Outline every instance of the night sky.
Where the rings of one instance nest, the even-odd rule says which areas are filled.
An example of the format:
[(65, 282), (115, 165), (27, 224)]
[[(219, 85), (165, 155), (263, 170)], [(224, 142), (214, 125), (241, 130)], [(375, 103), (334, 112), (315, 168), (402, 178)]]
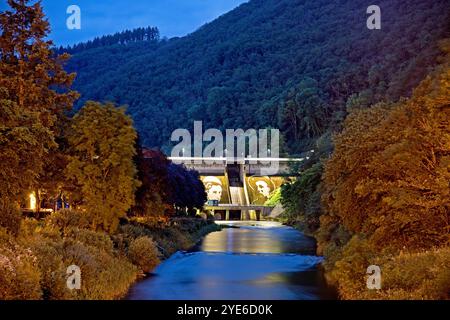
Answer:
[[(183, 36), (194, 31), (205, 23), (211, 21), (247, 1), (243, 0), (102, 0), (42, 0), (44, 10), (50, 21), (52, 32), (50, 37), (56, 45), (66, 45), (88, 40), (101, 35), (110, 34), (127, 29), (150, 26), (158, 26), (162, 37)], [(66, 21), (69, 16), (65, 11), (69, 5), (78, 5), (81, 10), (81, 30), (67, 30)], [(0, 10), (4, 10), (6, 6), (6, 0), (0, 0)]]

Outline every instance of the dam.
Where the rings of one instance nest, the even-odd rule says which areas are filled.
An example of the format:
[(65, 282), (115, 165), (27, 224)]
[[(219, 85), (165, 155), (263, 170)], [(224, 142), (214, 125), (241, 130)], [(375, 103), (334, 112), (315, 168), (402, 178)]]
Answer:
[[(219, 220), (262, 220), (276, 213), (280, 208), (269, 206), (267, 202), (276, 190), (284, 183), (288, 183), (294, 179), (291, 175), (290, 164), (301, 161), (305, 158), (252, 158), (230, 159), (223, 157), (212, 158), (180, 157), (168, 157), (173, 163), (182, 164), (187, 168), (195, 170), (199, 173), (207, 194), (208, 201), (205, 205), (204, 209), (210, 212)], [(268, 166), (276, 167), (278, 170), (266, 170)]]

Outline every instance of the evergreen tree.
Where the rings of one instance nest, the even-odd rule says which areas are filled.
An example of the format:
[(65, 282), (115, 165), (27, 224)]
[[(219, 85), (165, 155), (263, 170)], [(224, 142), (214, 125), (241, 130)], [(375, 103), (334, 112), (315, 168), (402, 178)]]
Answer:
[[(40, 2), (30, 4), (28, 0), (7, 0), (11, 9), (0, 13), (0, 120), (0, 170), (2, 174), (0, 178), (0, 196), (1, 200), (0, 217), (6, 212), (14, 210), (21, 195), (37, 187), (39, 178), (44, 174), (43, 170), (45, 159), (57, 146), (55, 139), (57, 132), (58, 119), (62, 119), (64, 111), (72, 106), (77, 94), (69, 89), (75, 75), (66, 73), (63, 68), (63, 63), (69, 57), (65, 55), (55, 57), (51, 50), (52, 42), (45, 39), (49, 32), (49, 25), (45, 19)], [(0, 225), (3, 224), (4, 219), (0, 218)]]

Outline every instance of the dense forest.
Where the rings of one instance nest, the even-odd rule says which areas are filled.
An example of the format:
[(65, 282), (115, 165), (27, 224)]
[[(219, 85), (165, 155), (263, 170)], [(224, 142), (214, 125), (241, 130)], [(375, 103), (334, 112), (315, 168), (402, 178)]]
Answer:
[(176, 128), (191, 128), (192, 120), (204, 120), (205, 127), (226, 128), (251, 128), (274, 127), (281, 128), (290, 153), (299, 153), (327, 131), (338, 127), (352, 105), (366, 106), (384, 100), (396, 101), (399, 97), (410, 95), (412, 90), (429, 71), (439, 53), (437, 40), (444, 37), (448, 30), (449, 13), (447, 0), (429, 1), (382, 0), (378, 4), (382, 9), (382, 30), (369, 30), (366, 26), (366, 8), (373, 3), (365, 0), (348, 1), (308, 0), (252, 0), (206, 25), (188, 36), (155, 43), (139, 42), (123, 45), (117, 44), (76, 51), (66, 69), (78, 73), (73, 87), (83, 95), (77, 105), (82, 106), (86, 100), (110, 101), (126, 105), (146, 146), (169, 146), (171, 132)]

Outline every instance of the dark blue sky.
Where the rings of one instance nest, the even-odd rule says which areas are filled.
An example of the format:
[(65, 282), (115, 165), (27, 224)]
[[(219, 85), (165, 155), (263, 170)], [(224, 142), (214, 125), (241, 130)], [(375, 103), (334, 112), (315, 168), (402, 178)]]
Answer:
[[(185, 35), (194, 31), (202, 25), (233, 9), (242, 3), (247, 2), (246, 0), (42, 0), (44, 10), (49, 19), (52, 30), (51, 38), (58, 45), (66, 45), (88, 40), (96, 36), (113, 33), (127, 29), (149, 26), (157, 26), (162, 36), (172, 37)], [(67, 17), (66, 10), (69, 5), (78, 5), (81, 10), (81, 30), (68, 30), (66, 26)], [(0, 0), (0, 10), (4, 10), (6, 0)]]

